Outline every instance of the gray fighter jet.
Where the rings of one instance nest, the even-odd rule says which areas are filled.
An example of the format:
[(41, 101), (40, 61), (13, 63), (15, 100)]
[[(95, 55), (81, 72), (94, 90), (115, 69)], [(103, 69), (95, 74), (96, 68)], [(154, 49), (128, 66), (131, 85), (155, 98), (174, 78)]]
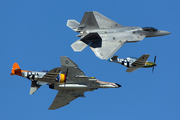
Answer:
[(42, 85), (49, 85), (50, 90), (51, 89), (58, 90), (58, 92), (53, 102), (49, 108), (51, 110), (53, 110), (64, 106), (68, 104), (73, 100), (79, 97), (85, 97), (84, 94), (87, 91), (91, 91), (95, 90), (99, 88), (118, 88), (122, 86), (116, 83), (106, 82), (105, 82), (97, 80), (95, 77), (89, 77), (84, 74), (84, 72), (79, 69), (77, 64), (76, 64), (70, 59), (66, 57), (60, 57), (61, 61), (61, 67), (58, 67), (53, 69), (49, 71), (37, 71), (21, 70), (21, 69), (17, 63), (14, 63), (12, 68), (11, 75), (16, 75), (27, 78), (32, 81), (30, 92), (31, 95), (38, 90), (41, 86)]
[(143, 27), (145, 28), (135, 27), (123, 26), (117, 23), (97, 12), (93, 11), (89, 12), (85, 12), (83, 17), (80, 23), (75, 20), (68, 20), (66, 25), (76, 32), (77, 32), (81, 33), (80, 34), (76, 36), (81, 38), (80, 39), (73, 43), (71, 46), (75, 52), (79, 52), (83, 50), (85, 47), (89, 46), (95, 54), (95, 55), (101, 59), (106, 59), (106, 60), (112, 57), (115, 52), (122, 47), (125, 43), (132, 42), (137, 42), (142, 40), (146, 37), (153, 37), (166, 35), (170, 34), (170, 32), (154, 29), (156, 28), (150, 27)]

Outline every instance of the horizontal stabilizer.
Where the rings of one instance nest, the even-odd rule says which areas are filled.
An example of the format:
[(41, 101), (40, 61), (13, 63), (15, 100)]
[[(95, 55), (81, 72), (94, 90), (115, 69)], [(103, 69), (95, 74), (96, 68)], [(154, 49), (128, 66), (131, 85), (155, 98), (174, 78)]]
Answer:
[(114, 60), (118, 60), (117, 59), (118, 56), (114, 56), (110, 59)]
[(88, 46), (87, 44), (80, 40), (78, 40), (71, 45), (72, 49), (76, 52), (80, 52)]
[(35, 82), (37, 81), (32, 81), (30, 91), (30, 95), (34, 94), (39, 88), (41, 85), (39, 85)]
[(76, 32), (78, 32), (78, 28), (80, 23), (75, 20), (68, 20), (67, 22), (67, 26)]

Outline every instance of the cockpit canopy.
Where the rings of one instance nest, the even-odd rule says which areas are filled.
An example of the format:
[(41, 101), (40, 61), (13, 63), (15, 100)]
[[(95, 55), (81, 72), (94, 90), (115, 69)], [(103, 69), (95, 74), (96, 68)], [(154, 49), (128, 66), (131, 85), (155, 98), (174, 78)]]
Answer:
[(142, 29), (145, 31), (154, 32), (159, 31), (155, 28), (151, 27), (143, 27)]

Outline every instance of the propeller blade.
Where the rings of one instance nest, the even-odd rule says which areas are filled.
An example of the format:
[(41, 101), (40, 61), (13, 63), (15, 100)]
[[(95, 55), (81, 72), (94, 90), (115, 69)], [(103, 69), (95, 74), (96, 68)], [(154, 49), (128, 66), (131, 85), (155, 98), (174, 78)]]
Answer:
[(66, 76), (67, 78), (68, 73), (68, 69), (67, 67)]
[(154, 68), (154, 67), (153, 65), (152, 72), (153, 74)]
[(154, 58), (154, 64), (156, 61), (156, 55)]
[(65, 77), (64, 88), (65, 86), (68, 73), (68, 67), (65, 75)]

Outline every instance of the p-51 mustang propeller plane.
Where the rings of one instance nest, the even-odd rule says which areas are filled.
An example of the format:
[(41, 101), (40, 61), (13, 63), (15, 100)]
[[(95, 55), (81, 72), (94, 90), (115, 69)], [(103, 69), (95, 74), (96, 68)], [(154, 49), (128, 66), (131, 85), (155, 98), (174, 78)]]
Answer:
[(155, 60), (156, 62), (156, 57), (155, 55), (154, 62), (147, 61), (147, 59), (148, 59), (150, 55), (146, 54), (145, 54), (143, 55), (139, 58), (138, 59), (133, 57), (127, 57), (126, 59), (120, 58), (117, 57), (119, 56), (114, 56), (107, 61), (112, 62), (113, 62), (121, 64), (129, 68), (125, 71), (128, 72), (132, 72), (138, 69), (139, 68), (146, 68), (153, 67), (152, 72), (154, 71), (154, 66), (156, 66)]
[(81, 52), (85, 47), (89, 46), (95, 54), (95, 55), (101, 59), (107, 60), (112, 57), (115, 52), (122, 47), (125, 43), (142, 41), (145, 37), (153, 37), (166, 35), (170, 34), (170, 32), (154, 29), (156, 28), (149, 27), (145, 27), (143, 28), (137, 27), (123, 26), (110, 19), (95, 11), (90, 11), (92, 12), (85, 12), (83, 17), (80, 23), (75, 20), (68, 20), (66, 25), (76, 32), (77, 32), (81, 33), (76, 37), (82, 37), (71, 45), (71, 46), (75, 52)]
[(87, 91), (91, 91), (95, 90), (99, 88), (118, 88), (122, 86), (116, 83), (106, 82), (105, 82), (97, 80), (95, 77), (89, 77), (87, 76), (79, 69), (77, 64), (76, 64), (70, 59), (66, 57), (60, 57), (61, 63), (61, 67), (58, 67), (51, 70), (47, 72), (41, 72), (25, 70), (21, 70), (21, 69), (17, 63), (14, 63), (12, 68), (11, 75), (16, 75), (21, 76), (27, 78), (32, 81), (30, 91), (31, 96), (35, 91), (37, 91), (40, 86), (45, 84), (50, 86), (48, 88), (58, 90), (58, 92), (53, 102), (49, 108), (51, 110), (53, 110), (64, 106), (68, 104), (73, 100), (79, 97), (84, 97), (84, 93)]

